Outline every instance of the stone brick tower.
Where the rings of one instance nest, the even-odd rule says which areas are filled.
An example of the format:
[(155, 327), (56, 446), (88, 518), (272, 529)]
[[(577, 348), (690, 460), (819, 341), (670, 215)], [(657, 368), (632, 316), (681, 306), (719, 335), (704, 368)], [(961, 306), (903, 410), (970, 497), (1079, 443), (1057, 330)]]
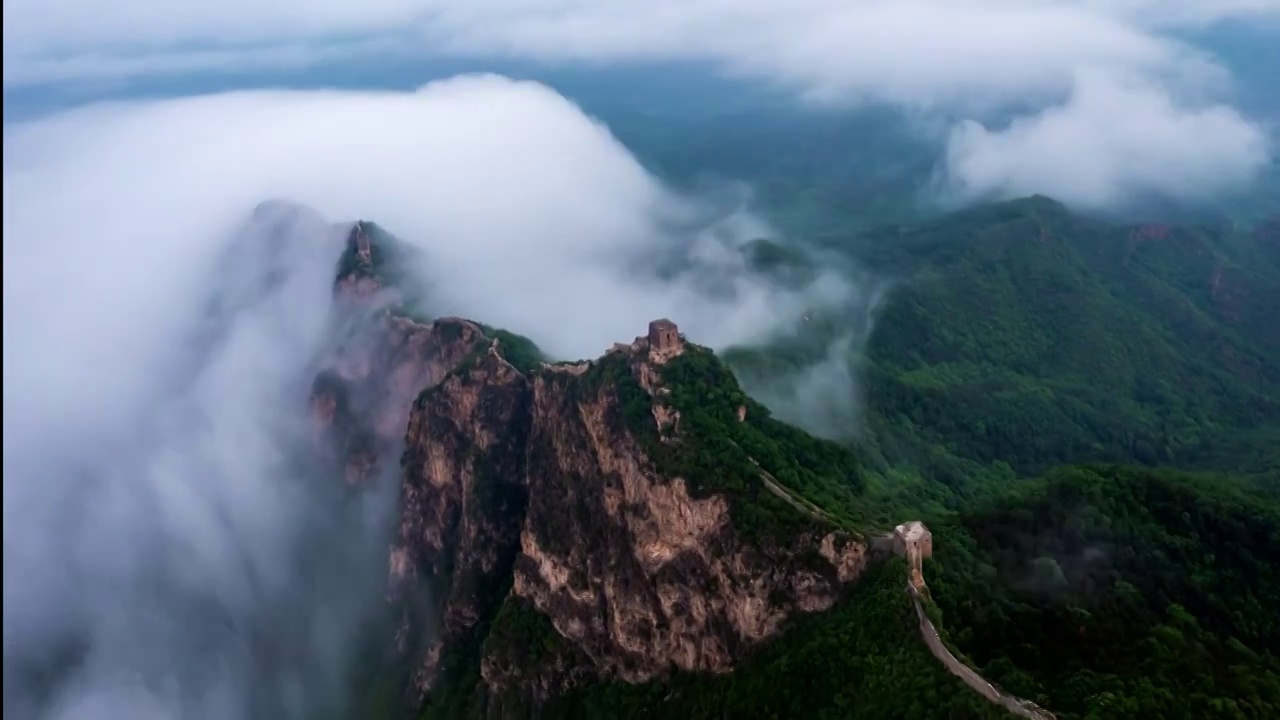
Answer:
[(660, 363), (680, 354), (683, 350), (683, 341), (680, 336), (676, 324), (667, 319), (658, 319), (649, 323), (648, 340), (650, 358), (654, 361)]
[(910, 583), (919, 590), (925, 586), (922, 570), (922, 560), (932, 556), (932, 534), (921, 521), (911, 521), (895, 527), (893, 538), (894, 554), (906, 557), (908, 561), (910, 570)]
[(677, 326), (671, 320), (663, 318), (649, 322), (648, 337), (651, 348), (662, 351), (672, 349), (680, 344), (680, 340)]

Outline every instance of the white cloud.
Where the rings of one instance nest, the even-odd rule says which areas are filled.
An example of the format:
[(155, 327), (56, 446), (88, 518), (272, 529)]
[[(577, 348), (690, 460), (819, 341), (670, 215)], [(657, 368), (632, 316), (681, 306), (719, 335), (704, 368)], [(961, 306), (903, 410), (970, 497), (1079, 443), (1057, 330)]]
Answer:
[[(788, 86), (808, 100), (839, 103), (878, 102), (973, 120), (953, 135), (952, 161), (974, 153), (975, 125), (1010, 111), (1029, 114), (1017, 124), (1057, 127), (1053, 148), (1035, 147), (1047, 134), (1022, 132), (1017, 143), (982, 142), (986, 166), (977, 177), (954, 177), (952, 187), (973, 185), (1052, 191), (1063, 184), (1053, 177), (1031, 178), (1032, 158), (1065, 151), (1062, 141), (1090, 139), (1086, 123), (1094, 120), (1081, 105), (1101, 91), (1077, 85), (1080, 77), (1097, 77), (1115, 92), (1135, 91), (1132, 103), (1187, 129), (1204, 117), (1228, 117), (1232, 89), (1229, 74), (1206, 53), (1183, 41), (1181, 32), (1232, 18), (1280, 28), (1280, 0), (1227, 0), (1210, 4), (1188, 0), (656, 0), (380, 0), (358, 6), (321, 0), (269, 0), (265, 2), (129, 3), (108, 14), (93, 12), (87, 0), (15, 0), (5, 5), (4, 87), (182, 74), (206, 70), (297, 69), (320, 63), (357, 63), (373, 58), (397, 57), (407, 63), (431, 56), (483, 57), (579, 64), (679, 60), (708, 61), (723, 72)], [(1147, 179), (1114, 170), (1099, 141), (1090, 140), (1066, 151), (1092, 167), (1099, 182), (1095, 196), (1136, 178), (1146, 183), (1138, 190), (1179, 194), (1180, 181), (1166, 176)], [(1236, 163), (1214, 162), (1205, 166), (1223, 172), (1221, 187), (1248, 173), (1260, 160), (1231, 154)], [(1119, 142), (1141, 140), (1133, 134), (1110, 133), (1107, 154), (1156, 153), (1154, 141), (1120, 149)], [(1258, 132), (1237, 119), (1229, 121), (1236, 137)], [(1027, 149), (1029, 158), (994, 158), (994, 152)], [(1172, 144), (1171, 164), (1192, 157)], [(1157, 109), (1152, 94), (1167, 97)], [(1014, 174), (994, 178), (1002, 167)]]
[(1087, 0), (1086, 5), (1095, 10), (1114, 13), (1151, 27), (1177, 27), (1200, 26), (1227, 20), (1273, 21), (1280, 17), (1280, 0), (1215, 0), (1211, 3), (1200, 0)]
[[(674, 241), (670, 226), (699, 208), (669, 194), (601, 127), (558, 96), (537, 85), (471, 78), (434, 84), (419, 94), (241, 93), (141, 105), (94, 107), (30, 126), (11, 128), (5, 144), (6, 181), (16, 210), (6, 231), (8, 237), (40, 236), (39, 256), (50, 242), (80, 240), (85, 216), (100, 219), (106, 228), (133, 228), (150, 215), (163, 234), (144, 254), (164, 253), (183, 263), (206, 229), (219, 228), (264, 197), (288, 197), (337, 218), (367, 217), (426, 245), (461, 281), (454, 296), (482, 306), (488, 318), (533, 330), (566, 356), (595, 354), (617, 338), (619, 328), (638, 328), (657, 315), (688, 316), (687, 324), (708, 341), (719, 343), (761, 326), (757, 316), (780, 298), (748, 286), (736, 300), (702, 314), (703, 305), (679, 292), (658, 297), (640, 280), (620, 282), (619, 257)], [(574, 319), (571, 331), (539, 315), (545, 305), (508, 298), (510, 281)], [(112, 255), (147, 238), (103, 238), (92, 252)], [(29, 272), (15, 283), (48, 283)], [(132, 279), (108, 277), (102, 282), (124, 284)], [(167, 242), (176, 232), (185, 245)]]
[(790, 0), (783, 2), (712, 0), (649, 3), (558, 0), (520, 3), (482, 0), (476, 2), (441, 5), (428, 26), (429, 38), (449, 51), (507, 54), (553, 60), (608, 60), (690, 58), (718, 61), (729, 70), (785, 81), (820, 99), (869, 99), (929, 106), (974, 101), (1005, 101), (1066, 87), (1073, 68), (1087, 63), (1158, 69), (1193, 60), (1178, 45), (1133, 28), (1111, 14), (1091, 11), (1072, 3), (993, 0), (858, 0)]
[[(601, 127), (545, 87), (488, 76), (454, 79), (411, 93), (261, 92), (95, 107), (4, 129), (4, 609), (6, 714), (35, 718), (241, 718), (251, 696), (281, 705), (259, 716), (301, 717), (311, 702), (333, 704), (361, 611), (380, 601), (376, 536), (321, 527), (350, 557), (328, 558), (318, 576), (302, 572), (297, 548), (309, 546), (308, 524), (331, 522), (317, 483), (290, 484), (290, 443), (304, 435), (311, 356), (321, 341), (343, 231), (309, 213), (269, 205), (247, 227), (241, 221), (262, 199), (282, 197), (311, 205), (331, 220), (370, 218), (427, 249), (442, 308), (529, 334), (563, 356), (599, 355), (610, 343), (641, 334), (651, 318), (669, 315), (698, 340), (723, 344), (767, 332), (815, 302), (838, 301), (853, 291), (833, 273), (812, 292), (779, 290), (745, 273), (731, 245), (768, 230), (739, 207), (716, 208), (671, 195)], [(60, 652), (71, 677), (42, 714), (24, 704), (43, 660)], [(285, 618), (299, 624), (276, 647), (255, 647), (253, 627)], [(656, 274), (654, 260), (681, 251), (693, 262), (693, 273)], [(278, 653), (267, 688), (252, 674), (263, 652)]]
[(296, 64), (310, 53), (314, 62), (330, 58), (333, 44), (379, 52), (379, 41), (417, 37), (420, 53), (460, 53), (578, 61), (707, 59), (727, 68), (795, 84), (817, 95), (849, 95), (925, 104), (982, 94), (1004, 99), (1063, 85), (1082, 64), (1157, 69), (1195, 60), (1184, 47), (1150, 31), (1152, 27), (1206, 23), (1220, 18), (1280, 16), (1280, 4), (1272, 0), (1236, 0), (1207, 8), (1181, 0), (1132, 0), (1116, 5), (1090, 0), (565, 0), (374, 0), (356, 5), (319, 0), (266, 0), (261, 2), (127, 3), (102, 14), (89, 0), (15, 0), (4, 7), (5, 79), (6, 86), (64, 78), (76, 69), (95, 77), (108, 70), (122, 74), (171, 73), (174, 68), (241, 66), (245, 57)]
[(52, 0), (45, 2), (20, 1), (6, 4), (3, 11), (5, 53), (69, 53), (92, 49), (125, 51), (138, 48), (163, 48), (186, 44), (223, 45), (353, 36), (389, 32), (422, 16), (429, 5), (421, 0), (371, 0), (357, 4), (332, 0), (246, 0), (169, 2), (135, 2), (113, 3), (108, 7), (94, 0)]
[(1157, 86), (1132, 78), (1127, 81), (1105, 74), (1083, 74), (1067, 101), (1035, 115), (1016, 119), (1007, 127), (994, 131), (970, 120), (953, 130), (945, 162), (947, 193), (959, 200), (1002, 198), (1041, 193), (1081, 207), (1101, 209), (1155, 194), (1189, 202), (1237, 189), (1253, 180), (1266, 164), (1269, 152), (1266, 132), (1223, 105), (1184, 107)]

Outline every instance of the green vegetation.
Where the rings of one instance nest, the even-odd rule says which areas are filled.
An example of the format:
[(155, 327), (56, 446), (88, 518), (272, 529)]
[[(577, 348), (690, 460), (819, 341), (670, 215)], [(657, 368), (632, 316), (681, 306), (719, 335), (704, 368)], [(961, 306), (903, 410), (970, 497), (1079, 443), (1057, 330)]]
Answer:
[(546, 717), (581, 718), (640, 718), (686, 720), (733, 718), (808, 718), (828, 720), (935, 718), (1006, 718), (1006, 713), (965, 688), (933, 658), (920, 639), (914, 611), (904, 590), (905, 561), (895, 559), (868, 572), (855, 593), (828, 612), (798, 619), (786, 632), (757, 651), (731, 674), (716, 676), (678, 674), (670, 681), (637, 685), (615, 683), (590, 686), (547, 708)]
[[(685, 352), (661, 367), (661, 385), (667, 393), (658, 399), (679, 412), (678, 427), (657, 428), (651, 408), (654, 401), (635, 379), (624, 354), (609, 354), (583, 377), (584, 391), (595, 394), (604, 385), (616, 390), (625, 422), (664, 474), (685, 479), (692, 494), (702, 498), (719, 492), (728, 498), (735, 528), (747, 538), (783, 541), (802, 531), (834, 522), (851, 530), (866, 526), (858, 512), (862, 481), (856, 454), (844, 445), (818, 438), (773, 419), (766, 408), (747, 397), (728, 368), (708, 349), (688, 343)], [(762, 471), (788, 492), (814, 503), (827, 517), (818, 518), (798, 509), (766, 486)], [(746, 421), (738, 421), (738, 408), (745, 408)]]
[(1062, 469), (987, 508), (933, 526), (937, 554), (925, 567), (932, 594), (943, 614), (949, 639), (970, 656), (990, 679), (1053, 710), (1062, 720), (1147, 717), (1199, 719), (1275, 717), (1280, 701), (1280, 508), (1230, 478), (1185, 476), (1177, 473), (1107, 466)]
[[(1280, 255), (1262, 234), (1203, 227), (1118, 228), (1083, 219), (1042, 197), (963, 212), (925, 225), (882, 229), (858, 239), (855, 252), (902, 281), (883, 308), (866, 350), (867, 424), (861, 445), (869, 468), (867, 502), (929, 517), (938, 551), (927, 572), (950, 640), (996, 682), (1069, 718), (1140, 717), (1270, 717), (1280, 706), (1277, 691), (1275, 498), (1280, 491), (1280, 327), (1273, 318), (1280, 301)], [(1057, 470), (1046, 484), (1018, 479), (1062, 466), (1100, 460), (1229, 472), (1193, 478), (1165, 471), (1082, 468)], [(766, 358), (738, 353), (737, 364), (813, 361), (803, 344)]]
[[(924, 266), (886, 304), (868, 348), (867, 392), (874, 438), (881, 447), (899, 446), (890, 463), (901, 464), (903, 454), (925, 458), (911, 465), (951, 486), (963, 486), (978, 468), (1004, 461), (1020, 475), (1036, 474), (1056, 465), (1098, 460), (1208, 467), (1221, 440), (1280, 419), (1280, 367), (1270, 360), (1280, 349), (1280, 329), (1271, 313), (1280, 303), (1280, 270), (1244, 237), (1199, 228), (1170, 230), (1164, 239), (1133, 240), (1133, 231), (1095, 224), (1071, 215), (1053, 201), (1035, 198), (961, 214), (918, 230), (877, 238), (867, 245), (881, 248), (879, 262), (888, 267)], [(1275, 446), (1260, 445), (1222, 469), (1263, 469), (1274, 461)]]
[(499, 352), (506, 360), (523, 373), (528, 374), (537, 371), (548, 358), (534, 342), (528, 338), (503, 329), (499, 329), (486, 325), (480, 324), (481, 328), (488, 337), (499, 341)]
[[(422, 323), (429, 323), (433, 317), (427, 310), (426, 292), (427, 284), (421, 275), (426, 262), (424, 253), (419, 249), (397, 238), (375, 223), (361, 220), (356, 223), (347, 239), (347, 246), (338, 263), (335, 284), (348, 277), (377, 279), (381, 287), (394, 291), (396, 299), (389, 311)], [(364, 261), (357, 252), (354, 235), (362, 231), (370, 240), (369, 262)]]
[[(1280, 648), (1277, 644), (1280, 454), (1280, 329), (1280, 247), (1270, 235), (1223, 227), (1121, 228), (1080, 218), (1042, 197), (964, 212), (919, 226), (881, 229), (842, 246), (900, 282), (882, 309), (860, 365), (867, 399), (865, 431), (857, 439), (865, 463), (867, 512), (923, 515), (935, 532), (936, 556), (925, 568), (945, 636), (993, 680), (1069, 719), (1128, 717), (1263, 718), (1280, 713)], [(832, 331), (815, 325), (800, 344), (729, 354), (736, 369), (777, 372), (819, 359)], [(1186, 467), (1199, 475), (1165, 470), (1070, 466), (1098, 461)], [(1048, 472), (1048, 481), (1025, 480)]]
[[(391, 287), (421, 285), (420, 279), (413, 274), (420, 268), (423, 261), (422, 252), (392, 235), (375, 223), (367, 221), (358, 221), (354, 226), (345, 251), (339, 261), (336, 277), (337, 281), (354, 273), (357, 277), (376, 277), (384, 281), (384, 285)], [(367, 264), (358, 256), (354, 235), (361, 231), (370, 239), (370, 260)]]
[[(726, 495), (736, 529), (747, 539), (775, 543), (804, 530), (837, 525), (861, 532), (921, 516), (934, 531), (935, 556), (924, 567), (934, 603), (929, 608), (947, 642), (992, 680), (1070, 720), (1137, 717), (1258, 719), (1280, 716), (1280, 363), (1280, 244), (1270, 235), (1229, 227), (1119, 227), (1076, 216), (1044, 197), (974, 209), (926, 223), (832, 237), (826, 244), (897, 281), (854, 368), (865, 392), (865, 427), (842, 443), (821, 440), (777, 420), (745, 394), (730, 369), (759, 376), (789, 372), (821, 358), (843, 328), (839, 317), (816, 317), (785, 345), (725, 352), (725, 361), (695, 345), (662, 368), (663, 401), (679, 413), (678, 426), (656, 427), (651, 399), (633, 376), (624, 354), (607, 355), (582, 376), (562, 379), (583, 394), (616, 391), (622, 420), (665, 474), (684, 477), (694, 495)], [(731, 676), (709, 677), (680, 673), (648, 685), (591, 685), (545, 710), (546, 717), (968, 718), (1006, 716), (946, 674), (920, 641), (902, 585), (906, 570), (895, 560), (869, 574), (833, 611), (804, 619), (746, 659)], [(507, 602), (491, 622), (507, 648), (522, 648), (531, 673), (562, 650), (545, 617)], [(475, 674), (487, 623), (454, 668), (430, 703), (429, 717), (476, 717)], [(780, 245), (761, 241), (746, 248), (752, 265), (771, 274), (808, 273), (807, 261)], [(532, 342), (485, 327), (517, 368), (535, 369), (542, 356)], [(793, 503), (769, 490), (771, 476)], [(795, 505), (820, 507), (818, 517)]]
[[(1033, 476), (1061, 464), (1106, 461), (1227, 470), (1263, 479), (1280, 477), (1280, 364), (1280, 327), (1273, 310), (1280, 305), (1280, 248), (1264, 234), (1206, 227), (1121, 228), (1081, 218), (1046, 198), (1031, 198), (960, 213), (915, 227), (896, 226), (827, 242), (898, 281), (881, 310), (862, 356), (850, 358), (863, 382), (866, 426), (859, 437), (871, 495), (893, 506), (930, 511), (963, 508), (1004, 489), (1019, 476)], [(813, 323), (787, 345), (726, 354), (735, 369), (754, 376), (778, 375), (821, 359), (839, 330), (825, 323)]]
[(546, 616), (536, 610), (527, 599), (511, 596), (503, 604), (493, 622), (491, 637), (500, 638), (509, 647), (518, 649), (527, 667), (535, 667), (540, 663), (559, 654), (567, 652), (565, 639), (559, 634)]

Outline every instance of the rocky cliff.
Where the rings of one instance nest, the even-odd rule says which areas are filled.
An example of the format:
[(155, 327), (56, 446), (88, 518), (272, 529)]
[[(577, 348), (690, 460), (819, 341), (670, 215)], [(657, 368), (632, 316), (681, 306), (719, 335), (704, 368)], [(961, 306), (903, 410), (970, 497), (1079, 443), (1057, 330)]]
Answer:
[[(476, 695), (484, 701), (505, 697), (536, 705), (586, 679), (648, 680), (674, 669), (723, 673), (749, 648), (777, 633), (792, 615), (828, 609), (866, 564), (867, 544), (786, 494), (790, 491), (765, 476), (799, 477), (811, 448), (786, 447), (751, 424), (772, 422), (763, 409), (750, 403), (708, 350), (685, 342), (671, 322), (653, 322), (650, 333), (591, 362), (516, 369), (496, 339), (419, 398), (408, 418), (399, 533), (391, 554), (390, 598), (401, 611), (396, 648), (413, 663), (411, 699), (428, 698), (439, 682), (452, 683), (460, 663), (479, 665)], [(736, 430), (707, 436), (708, 422)], [(424, 617), (438, 617), (438, 627), (424, 628)], [(820, 451), (840, 457), (840, 449), (823, 446)]]
[(459, 318), (423, 318), (421, 301), (406, 294), (411, 251), (366, 222), (353, 225), (336, 277), (332, 341), (319, 358), (310, 404), (316, 450), (356, 489), (387, 469), (403, 446), (397, 528), (389, 560), (388, 601), (394, 613), (394, 664), (407, 670), (403, 703), (437, 716), (516, 714), (591, 680), (643, 682), (677, 670), (725, 673), (752, 647), (779, 633), (792, 616), (829, 609), (865, 566), (869, 548), (846, 521), (811, 502), (810, 495), (845, 501), (857, 494), (860, 480), (856, 459), (843, 447), (816, 439), (772, 419), (765, 408), (751, 401), (711, 351), (686, 341), (672, 321), (654, 321), (646, 334), (589, 362), (547, 364), (529, 340)]
[(310, 401), (315, 443), (320, 454), (339, 468), (350, 486), (365, 483), (397, 452), (403, 440), (413, 402), (423, 389), (435, 385), (486, 340), (484, 331), (472, 322), (456, 318), (423, 319), (406, 314), (404, 289), (397, 285), (404, 268), (394, 267), (408, 251), (387, 237), (376, 245), (370, 240), (377, 227), (361, 222), (352, 226), (336, 280), (332, 338), (335, 342), (321, 354), (320, 369), (313, 384)]

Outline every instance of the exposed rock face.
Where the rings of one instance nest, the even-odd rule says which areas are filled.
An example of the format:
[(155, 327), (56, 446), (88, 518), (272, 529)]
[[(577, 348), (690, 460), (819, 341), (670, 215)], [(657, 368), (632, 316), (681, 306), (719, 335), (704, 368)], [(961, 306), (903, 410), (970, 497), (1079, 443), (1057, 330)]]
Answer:
[(487, 339), (478, 327), (468, 321), (449, 317), (424, 324), (383, 312), (371, 327), (332, 355), (313, 386), (311, 400), (313, 423), (318, 448), (345, 463), (347, 482), (357, 485), (371, 476), (390, 448), (397, 447), (404, 436), (413, 402), (421, 391), (436, 384)]
[[(680, 448), (683, 420), (662, 380), (664, 368), (690, 350), (674, 322), (659, 319), (630, 344), (616, 344), (601, 361), (547, 364), (520, 357), (519, 369), (483, 328), (462, 318), (415, 320), (394, 309), (402, 300), (395, 259), (407, 253), (359, 222), (351, 229), (335, 286), (335, 344), (320, 359), (310, 401), (316, 446), (354, 487), (376, 476), (403, 443), (398, 529), (389, 558), (388, 599), (396, 614), (395, 651), (410, 667), (407, 701), (419, 704), (443, 677), (478, 672), (483, 696), (540, 703), (590, 679), (649, 680), (675, 669), (723, 673), (753, 645), (778, 633), (790, 616), (831, 608), (845, 585), (856, 580), (868, 561), (868, 546), (783, 488), (760, 467), (761, 485), (794, 505), (805, 530), (749, 538), (735, 526), (732, 502), (722, 495), (692, 491), (700, 479), (662, 470), (644, 448)], [(747, 422), (747, 406), (735, 404), (722, 412), (734, 424)], [(633, 388), (625, 406), (619, 388), (621, 374)]]
[(348, 484), (357, 485), (371, 478), (403, 440), (411, 406), (421, 391), (436, 384), (487, 340), (478, 325), (458, 318), (442, 318), (427, 323), (394, 314), (388, 309), (395, 292), (385, 287), (373, 268), (373, 251), (366, 227), (358, 222), (348, 235), (348, 257), (352, 263), (335, 284), (335, 333), (342, 341), (322, 358), (320, 371), (312, 388), (310, 403), (316, 446), (321, 453), (341, 465)]
[[(411, 416), (405, 455), (398, 539), (391, 552), (389, 598), (402, 613), (396, 637), (397, 652), (417, 659), (411, 682), (418, 697), (428, 689), (438, 669), (442, 648), (465, 642), (481, 617), (491, 615), (502, 600), (519, 544), (520, 517), (526, 503), (524, 447), (528, 430), (528, 380), (498, 354), (496, 341), (464, 372), (454, 374), (420, 399)], [(422, 627), (424, 604), (438, 621), (438, 628)], [(438, 636), (431, 647), (421, 646), (424, 629)]]
[[(867, 562), (867, 545), (852, 536), (829, 527), (763, 546), (744, 541), (733, 525), (728, 501), (719, 495), (693, 497), (684, 478), (665, 476), (646, 454), (626, 420), (616, 387), (600, 362), (584, 367), (549, 366), (525, 376), (506, 361), (496, 343), (423, 396), (409, 419), (399, 534), (391, 554), (390, 598), (402, 609), (397, 648), (415, 659), (412, 694), (422, 697), (440, 672), (441, 657), (473, 637), (479, 623), (495, 614), (535, 613), (545, 616), (562, 651), (532, 663), (521, 646), (490, 634), (481, 659), (482, 682), (491, 693), (517, 692), (540, 702), (589, 676), (642, 682), (672, 669), (724, 672), (751, 646), (773, 635), (794, 613), (824, 610), (834, 605), (843, 585), (856, 579)], [(609, 355), (649, 393), (654, 422), (673, 433), (668, 441), (680, 442), (679, 413), (663, 404), (659, 366), (686, 349), (673, 323), (659, 321), (631, 345), (614, 346)], [(440, 620), (434, 643), (426, 648), (416, 641), (426, 632), (414, 609), (426, 603), (437, 609)], [(433, 580), (433, 601), (420, 590), (425, 579)]]

